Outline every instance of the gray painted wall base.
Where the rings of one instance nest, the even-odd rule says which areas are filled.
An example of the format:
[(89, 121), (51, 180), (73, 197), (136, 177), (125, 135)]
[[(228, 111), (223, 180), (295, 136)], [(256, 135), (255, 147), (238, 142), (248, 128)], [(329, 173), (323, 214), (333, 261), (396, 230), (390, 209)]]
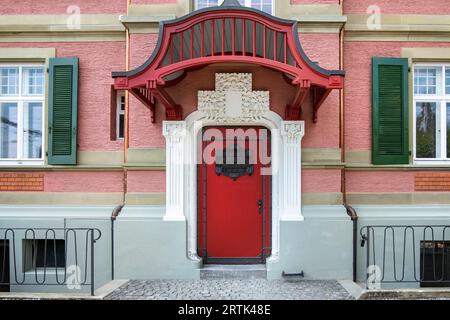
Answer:
[[(187, 227), (185, 221), (163, 221), (165, 206), (127, 206), (122, 211), (115, 223), (115, 279), (200, 279), (201, 261), (192, 261), (187, 258)], [(305, 279), (352, 279), (352, 223), (342, 206), (304, 206), (302, 210), (305, 221), (280, 221), (280, 254), (278, 260), (268, 259), (267, 266), (267, 279), (281, 279), (283, 270), (287, 273), (297, 273), (304, 271)], [(99, 228), (102, 232), (102, 237), (96, 244), (95, 277), (96, 289), (111, 280), (111, 224), (110, 217), (113, 206), (85, 207), (38, 206), (0, 206), (0, 226), (21, 228), (80, 227)], [(355, 206), (359, 216), (358, 230), (365, 225), (407, 225), (450, 224), (450, 206), (431, 206)], [(69, 290), (64, 286), (11, 286), (12, 291), (21, 292), (56, 292), (85, 293), (89, 291), (89, 286), (79, 290)], [(358, 281), (365, 282), (365, 248), (360, 248), (358, 232)], [(18, 270), (22, 270), (22, 242), (18, 235), (17, 248)], [(405, 284), (383, 285), (382, 288), (417, 288), (419, 283)], [(412, 268), (412, 264), (407, 264), (406, 272)], [(19, 280), (23, 275), (19, 272)]]
[(186, 255), (187, 241), (187, 230), (185, 221), (162, 221), (164, 207), (129, 207), (124, 209), (116, 222), (115, 261), (115, 278), (138, 279), (199, 279), (201, 263), (189, 260)]
[(282, 272), (291, 273), (297, 273), (304, 271), (305, 279), (352, 279), (352, 224), (343, 207), (341, 206), (304, 206), (302, 210), (305, 220), (303, 221), (282, 221), (280, 227), (280, 256), (278, 262), (267, 261), (267, 271), (268, 279), (278, 279), (282, 278)]

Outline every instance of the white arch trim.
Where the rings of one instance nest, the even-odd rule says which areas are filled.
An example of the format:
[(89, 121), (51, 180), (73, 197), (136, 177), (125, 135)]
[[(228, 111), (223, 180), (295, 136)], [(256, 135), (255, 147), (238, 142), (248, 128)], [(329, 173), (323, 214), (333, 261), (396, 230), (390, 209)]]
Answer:
[(225, 73), (227, 74), (216, 74), (216, 91), (199, 91), (198, 110), (192, 113), (183, 121), (163, 121), (163, 133), (166, 139), (166, 212), (163, 220), (171, 221), (187, 220), (187, 254), (190, 259), (198, 261), (197, 244), (197, 166), (199, 162), (202, 128), (206, 126), (228, 125), (233, 126), (263, 126), (271, 130), (272, 166), (272, 240), (272, 253), (268, 260), (278, 261), (279, 253), (280, 229), (280, 220), (303, 221), (301, 210), (301, 141), (304, 134), (304, 121), (285, 121), (276, 113), (270, 110), (268, 91), (251, 91), (251, 74)]

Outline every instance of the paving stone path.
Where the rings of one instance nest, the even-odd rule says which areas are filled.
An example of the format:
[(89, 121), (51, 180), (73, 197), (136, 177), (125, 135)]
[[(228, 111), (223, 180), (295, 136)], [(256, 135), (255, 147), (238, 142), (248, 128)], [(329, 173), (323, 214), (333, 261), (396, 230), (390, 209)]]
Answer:
[(212, 279), (202, 280), (149, 280), (141, 281), (133, 280), (126, 283), (106, 297), (106, 299), (113, 300), (224, 300), (332, 300), (346, 300), (354, 298), (336, 281), (280, 280), (250, 279), (249, 280), (233, 279), (222, 279), (218, 280)]

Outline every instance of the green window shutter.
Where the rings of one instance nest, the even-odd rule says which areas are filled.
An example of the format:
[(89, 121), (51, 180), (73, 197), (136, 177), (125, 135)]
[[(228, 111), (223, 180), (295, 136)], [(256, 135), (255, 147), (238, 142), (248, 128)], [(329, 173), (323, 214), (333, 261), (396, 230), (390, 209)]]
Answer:
[(77, 120), (78, 86), (78, 58), (51, 58), (49, 65), (49, 107), (48, 120), (49, 126), (48, 130), (49, 134), (48, 143), (48, 163), (54, 165), (69, 165), (76, 164), (77, 154)]
[(408, 111), (408, 60), (404, 58), (387, 58), (373, 57), (372, 62), (372, 164), (409, 164), (409, 140), (408, 136), (409, 132), (408, 126), (409, 122)]

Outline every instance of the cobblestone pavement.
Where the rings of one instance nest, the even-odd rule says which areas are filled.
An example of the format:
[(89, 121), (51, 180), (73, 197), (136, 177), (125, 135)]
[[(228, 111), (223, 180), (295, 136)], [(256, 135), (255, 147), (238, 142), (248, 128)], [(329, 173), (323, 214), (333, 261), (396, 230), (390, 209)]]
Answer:
[(240, 280), (217, 280), (210, 279), (206, 280), (151, 280), (141, 281), (133, 280), (126, 283), (105, 298), (109, 300), (220, 300), (330, 300), (346, 300), (354, 298), (336, 281), (317, 281), (295, 280), (266, 280), (262, 279)]

